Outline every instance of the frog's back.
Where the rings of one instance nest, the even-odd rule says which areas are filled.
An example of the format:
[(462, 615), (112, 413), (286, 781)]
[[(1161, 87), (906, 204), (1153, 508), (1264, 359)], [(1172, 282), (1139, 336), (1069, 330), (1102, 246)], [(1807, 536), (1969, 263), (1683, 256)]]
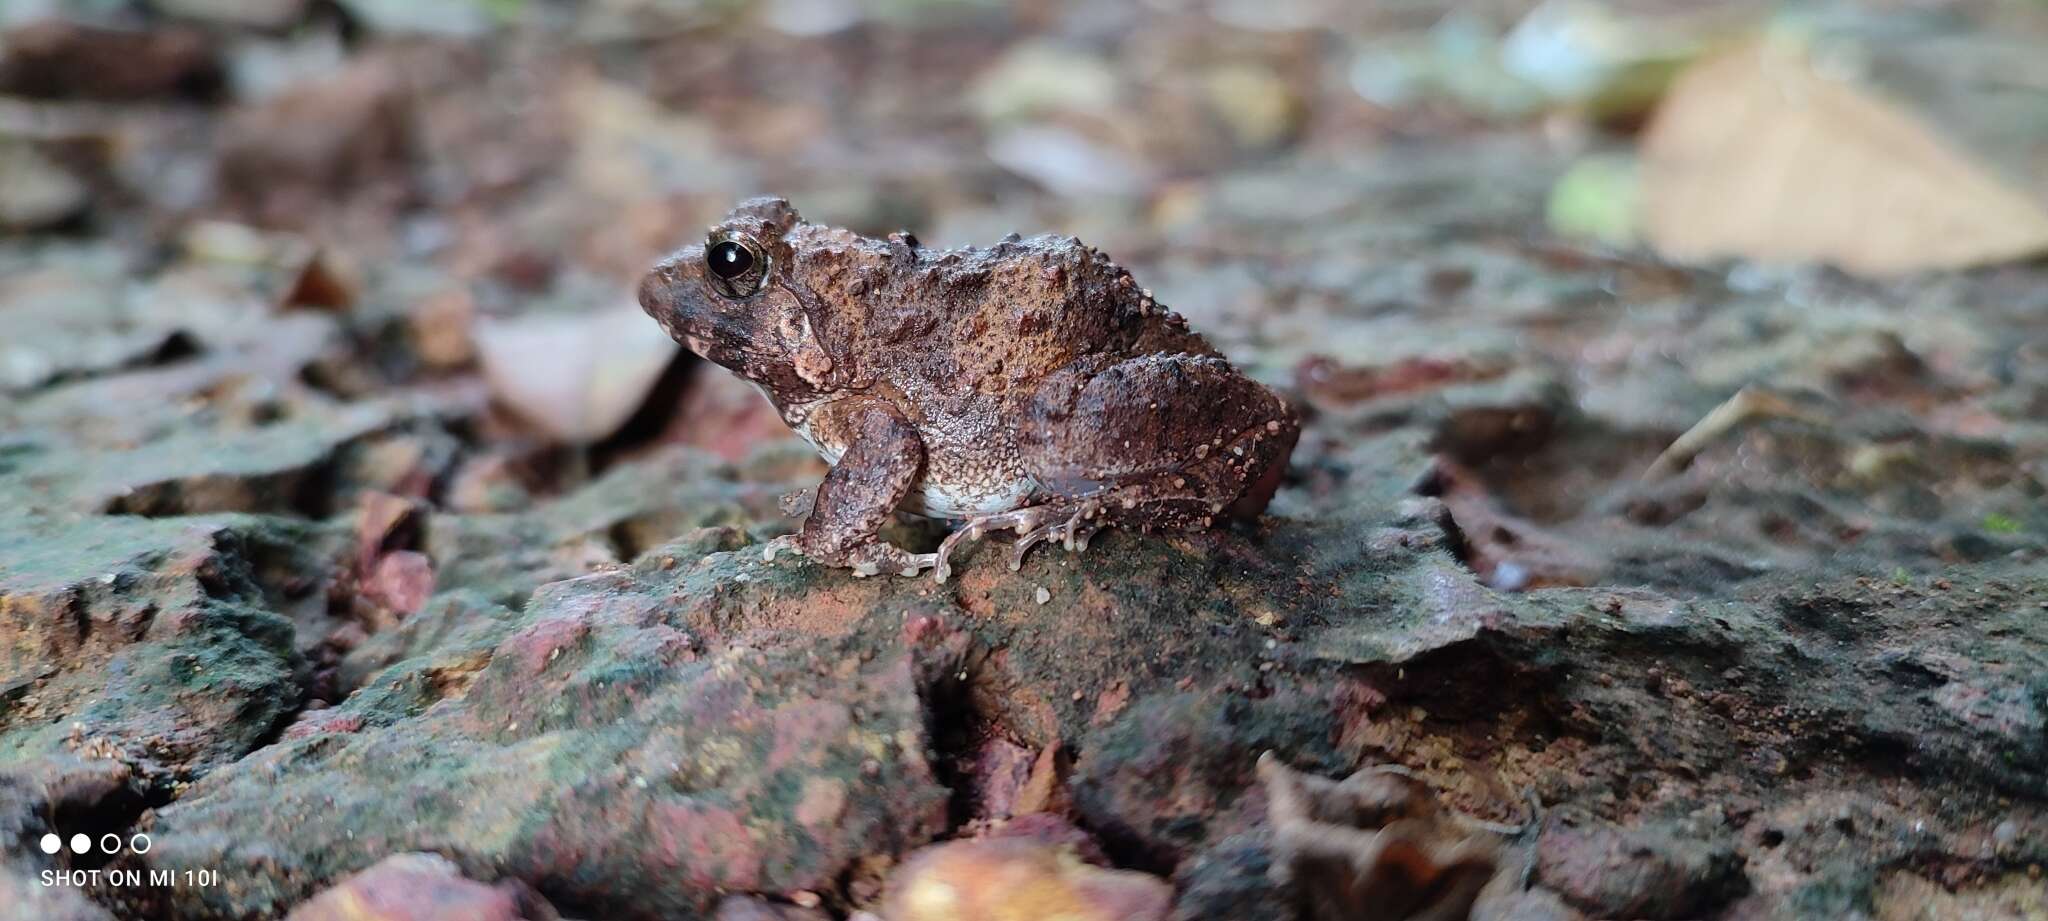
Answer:
[(932, 330), (958, 382), (986, 393), (1028, 391), (1049, 374), (1091, 357), (1122, 358), (1153, 351), (1183, 351), (1213, 355), (1209, 345), (1135, 283), (1130, 273), (1093, 248), (1073, 238), (1042, 236), (1007, 240), (992, 247), (956, 250), (927, 255), (918, 292), (938, 322)]

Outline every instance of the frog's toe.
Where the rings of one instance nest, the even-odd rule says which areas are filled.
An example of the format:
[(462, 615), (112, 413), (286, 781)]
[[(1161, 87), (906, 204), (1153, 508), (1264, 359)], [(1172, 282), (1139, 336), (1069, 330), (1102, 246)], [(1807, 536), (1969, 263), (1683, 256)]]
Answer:
[(934, 553), (905, 553), (901, 559), (897, 559), (897, 575), (915, 575), (938, 566), (938, 555)]
[(1040, 542), (1048, 540), (1061, 531), (1063, 525), (1047, 524), (1027, 531), (1015, 542), (1009, 563), (1010, 571), (1019, 571), (1026, 555), (1031, 548)]
[(957, 546), (963, 541), (978, 541), (982, 536), (982, 530), (977, 524), (971, 523), (947, 535), (933, 555), (934, 563), (933, 567), (935, 582), (945, 583), (951, 575), (950, 559)]
[(893, 545), (878, 540), (854, 548), (846, 554), (846, 563), (856, 577), (864, 577), (892, 571), (904, 576), (914, 576), (937, 563), (937, 553), (915, 554), (907, 552)]
[(764, 562), (773, 562), (778, 554), (785, 551), (800, 557), (806, 555), (800, 543), (798, 534), (787, 534), (775, 538), (763, 545), (762, 556)]
[(1103, 525), (1097, 518), (1100, 508), (1100, 502), (1091, 499), (1080, 504), (1057, 530), (1062, 545), (1069, 551), (1078, 552), (1085, 550), (1089, 540)]
[(1030, 507), (980, 516), (969, 520), (945, 538), (933, 556), (932, 566), (935, 580), (940, 583), (947, 581), (952, 571), (950, 564), (951, 557), (962, 542), (978, 542), (991, 531), (1013, 528), (1020, 534), (1026, 533), (1040, 526), (1046, 515), (1044, 506)]

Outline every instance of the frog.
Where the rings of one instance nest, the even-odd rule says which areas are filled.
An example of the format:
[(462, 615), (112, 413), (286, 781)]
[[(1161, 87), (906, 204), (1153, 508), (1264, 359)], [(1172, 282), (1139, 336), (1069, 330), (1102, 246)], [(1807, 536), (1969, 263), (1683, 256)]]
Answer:
[[(830, 464), (799, 527), (762, 545), (767, 562), (786, 552), (863, 576), (889, 573), (949, 580), (956, 557), (992, 533), (1013, 532), (1009, 566), (1018, 571), (1033, 546), (1055, 543), (1079, 554), (1104, 527), (1156, 532), (1197, 532), (1262, 515), (1282, 482), (1300, 430), (1300, 416), (1288, 399), (1243, 372), (1108, 256), (1074, 237), (1008, 235), (993, 246), (935, 250), (905, 231), (879, 238), (804, 220), (787, 199), (763, 196), (740, 202), (696, 244), (683, 246), (656, 263), (637, 285), (640, 306), (680, 345), (757, 387), (788, 426)], [(957, 524), (931, 552), (909, 552), (880, 533), (899, 512)]]

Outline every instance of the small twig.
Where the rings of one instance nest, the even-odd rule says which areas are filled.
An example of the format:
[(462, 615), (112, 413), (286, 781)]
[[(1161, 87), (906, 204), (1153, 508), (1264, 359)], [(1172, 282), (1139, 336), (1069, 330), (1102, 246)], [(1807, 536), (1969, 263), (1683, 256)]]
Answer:
[[(1530, 816), (1525, 826), (1525, 831), (1515, 837), (1520, 838), (1540, 828), (1542, 823), (1543, 807), (1541, 800), (1532, 787), (1523, 789), (1530, 808)], [(1532, 888), (1537, 864), (1536, 858), (1537, 850), (1533, 845), (1528, 847), (1519, 881), (1521, 890), (1527, 891)]]
[(1772, 418), (1794, 419), (1818, 425), (1826, 425), (1825, 420), (1796, 406), (1778, 395), (1746, 385), (1734, 395), (1713, 409), (1677, 438), (1646, 468), (1641, 477), (1645, 481), (1661, 479), (1686, 468), (1708, 446), (1725, 434), (1753, 421)]

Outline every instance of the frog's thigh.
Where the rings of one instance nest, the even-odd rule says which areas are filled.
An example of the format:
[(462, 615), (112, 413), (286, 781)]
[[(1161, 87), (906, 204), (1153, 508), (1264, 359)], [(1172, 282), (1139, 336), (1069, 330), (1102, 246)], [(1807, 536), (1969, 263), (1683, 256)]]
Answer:
[(1039, 386), (1026, 406), (1019, 435), (1020, 450), (1026, 469), (1043, 488), (1073, 498), (1118, 490), (1139, 492), (1151, 501), (1174, 500), (1193, 505), (1229, 505), (1273, 479), (1292, 446), (1298, 427), (1292, 412), (1271, 391), (1242, 375), (1222, 358), (1181, 354), (1141, 356), (1110, 364), (1081, 364), (1056, 372)]

